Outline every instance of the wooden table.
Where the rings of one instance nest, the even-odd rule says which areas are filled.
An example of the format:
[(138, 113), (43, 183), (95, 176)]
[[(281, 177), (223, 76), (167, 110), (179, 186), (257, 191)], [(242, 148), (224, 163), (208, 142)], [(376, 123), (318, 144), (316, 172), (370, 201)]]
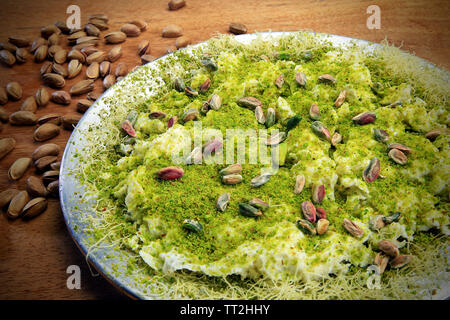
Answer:
[[(348, 36), (378, 42), (386, 38), (397, 46), (403, 44), (403, 48), (449, 70), (450, 64), (450, 37), (448, 32), (450, 28), (450, 3), (446, 0), (413, 1), (409, 0), (386, 1), (322, 0), (263, 0), (257, 1), (187, 0), (187, 6), (177, 11), (168, 11), (167, 0), (123, 0), (80, 0), (76, 1), (60, 0), (2, 0), (0, 6), (0, 41), (5, 41), (9, 35), (18, 35), (32, 39), (37, 38), (42, 27), (58, 20), (65, 21), (67, 17), (66, 10), (68, 5), (75, 3), (81, 8), (81, 19), (84, 24), (91, 13), (106, 13), (110, 19), (110, 30), (117, 31), (123, 23), (135, 18), (144, 19), (150, 27), (137, 38), (130, 38), (123, 44), (124, 54), (120, 61), (126, 62), (131, 68), (140, 63), (137, 53), (137, 44), (143, 39), (150, 39), (152, 56), (163, 55), (167, 47), (174, 43), (174, 39), (161, 38), (161, 30), (166, 24), (175, 23), (181, 26), (194, 43), (206, 40), (217, 32), (226, 33), (230, 22), (240, 22), (245, 24), (250, 32), (271, 30), (276, 31), (309, 30)], [(69, 236), (61, 212), (57, 210), (51, 214), (47, 212), (30, 221), (9, 221), (3, 213), (0, 217), (0, 299), (122, 299), (126, 297), (100, 276), (92, 276), (83, 257)], [(8, 124), (3, 127), (0, 137), (13, 136), (17, 142), (16, 149), (0, 161), (0, 191), (9, 187), (24, 188), (26, 177), (35, 173), (31, 167), (26, 175), (17, 182), (8, 181), (7, 170), (17, 157), (29, 156), (39, 144), (32, 140), (33, 127), (13, 127)], [(0, 66), (0, 85), (4, 86), (10, 81), (17, 81), (22, 85), (24, 94), (19, 102), (10, 102), (3, 107), (9, 112), (17, 111), (25, 98), (33, 94), (41, 84), (39, 77), (40, 64), (29, 61), (22, 65), (16, 65), (11, 68)], [(81, 266), (81, 290), (69, 290), (66, 285), (67, 275), (66, 270), (69, 265)], [(377, 4), (381, 10), (381, 29), (369, 30), (366, 25), (368, 5)], [(38, 116), (54, 112), (62, 114), (75, 111), (76, 97), (69, 106), (62, 106), (51, 103), (46, 107), (37, 111)], [(63, 130), (61, 134), (50, 141), (58, 144), (63, 149), (71, 132)], [(59, 210), (58, 200), (52, 200), (50, 206)], [(101, 91), (101, 80), (95, 83), (97, 93)], [(66, 91), (75, 81), (70, 79), (65, 86)]]

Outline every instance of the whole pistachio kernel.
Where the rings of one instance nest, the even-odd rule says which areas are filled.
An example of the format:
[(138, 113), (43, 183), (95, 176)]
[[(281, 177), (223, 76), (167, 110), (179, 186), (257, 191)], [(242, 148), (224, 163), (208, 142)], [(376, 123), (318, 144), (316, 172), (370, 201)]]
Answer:
[(311, 235), (316, 235), (317, 232), (316, 229), (312, 223), (311, 223), (307, 220), (302, 219), (298, 219), (297, 222), (297, 227), (303, 231)]
[(374, 231), (378, 231), (379, 230), (385, 226), (384, 219), (385, 218), (381, 215), (376, 215), (376, 216), (372, 218), (369, 222), (369, 228)]
[(372, 182), (376, 180), (379, 176), (380, 170), (380, 161), (377, 157), (373, 157), (366, 168), (363, 172), (363, 176), (365, 181), (368, 182)]
[(312, 199), (314, 203), (318, 204), (322, 202), (325, 196), (325, 186), (322, 184), (314, 184), (312, 188)]
[(397, 246), (392, 242), (388, 240), (383, 240), (378, 243), (378, 248), (382, 251), (387, 255), (393, 258), (397, 257), (399, 255), (399, 251)]
[(314, 120), (320, 120), (321, 117), (320, 110), (317, 104), (313, 103), (315, 104), (312, 104), (309, 110), (309, 114), (311, 119)]
[(294, 189), (294, 193), (296, 194), (300, 194), (302, 191), (304, 187), (305, 183), (305, 176), (302, 174), (296, 176), (296, 181)]
[(218, 198), (216, 203), (216, 207), (219, 211), (223, 212), (225, 211), (230, 200), (230, 193), (222, 193)]
[(388, 154), (388, 155), (392, 160), (398, 164), (403, 165), (404, 165), (407, 163), (408, 159), (406, 155), (401, 151), (397, 149), (391, 149)]
[(235, 164), (233, 164), (221, 170), (220, 170), (219, 174), (222, 176), (233, 174), (239, 174), (242, 172), (242, 168), (241, 164), (237, 163)]
[(242, 182), (243, 178), (240, 174), (228, 174), (230, 175), (226, 175), (222, 176), (222, 182), (226, 185), (233, 185), (238, 184)]
[(357, 238), (359, 238), (363, 235), (364, 231), (354, 222), (346, 218), (344, 218), (343, 221), (343, 227), (352, 235)]
[(376, 119), (376, 114), (371, 112), (363, 112), (365, 113), (361, 113), (356, 116), (352, 118), (353, 122), (359, 125), (364, 125), (369, 124), (375, 121)]
[(302, 201), (301, 208), (304, 216), (309, 222), (313, 223), (316, 222), (316, 210), (314, 204), (310, 201), (304, 201), (303, 203)]
[(265, 184), (270, 180), (271, 176), (271, 174), (266, 173), (252, 179), (251, 182), (251, 186), (255, 188), (259, 187)]
[(185, 219), (183, 223), (183, 228), (196, 233), (202, 232), (203, 228), (201, 224), (197, 221), (192, 219)]
[(251, 110), (255, 110), (257, 106), (262, 106), (262, 105), (261, 101), (254, 97), (243, 97), (237, 101), (237, 103), (240, 107), (244, 107), (249, 109)]
[(249, 201), (249, 204), (254, 207), (259, 209), (264, 212), (265, 210), (269, 208), (269, 204), (262, 200), (258, 198), (254, 198)]
[(307, 78), (305, 74), (302, 72), (297, 72), (295, 75), (295, 79), (298, 85), (302, 87), (305, 87), (307, 82)]
[(318, 137), (329, 141), (331, 138), (329, 130), (325, 127), (323, 123), (319, 121), (315, 121), (311, 124), (311, 128), (312, 130)]
[(270, 107), (267, 110), (267, 114), (265, 124), (266, 128), (270, 128), (272, 126), (276, 123), (276, 114), (275, 109), (274, 109)]
[(184, 171), (182, 168), (176, 167), (165, 167), (167, 168), (160, 169), (157, 173), (158, 178), (162, 180), (175, 180), (180, 178), (184, 175)]
[(318, 235), (322, 235), (326, 233), (327, 230), (329, 225), (329, 221), (326, 219), (319, 219), (317, 223), (316, 229), (318, 234)]
[(249, 204), (245, 203), (239, 203), (239, 211), (241, 214), (242, 215), (248, 217), (257, 217), (262, 215), (263, 213), (257, 208)]
[(389, 135), (385, 130), (381, 129), (374, 128), (374, 134), (375, 140), (376, 140), (383, 143), (387, 142), (389, 139)]

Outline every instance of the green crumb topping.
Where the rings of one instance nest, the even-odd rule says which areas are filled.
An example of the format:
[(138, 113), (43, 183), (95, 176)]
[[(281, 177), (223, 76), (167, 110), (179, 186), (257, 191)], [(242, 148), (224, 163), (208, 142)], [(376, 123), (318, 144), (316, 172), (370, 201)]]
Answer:
[[(102, 99), (110, 110), (101, 116), (101, 124), (91, 125), (86, 131), (86, 147), (77, 154), (80, 164), (74, 174), (88, 191), (85, 195), (96, 200), (96, 218), (85, 218), (91, 222), (92, 248), (105, 239), (130, 255), (125, 268), (126, 275), (139, 280), (139, 286), (144, 295), (196, 298), (293, 299), (313, 297), (330, 299), (355, 298), (409, 298), (413, 296), (412, 280), (439, 269), (442, 251), (448, 246), (450, 161), (449, 135), (444, 134), (431, 141), (424, 134), (436, 128), (447, 128), (449, 121), (449, 89), (448, 72), (421, 65), (419, 60), (388, 45), (378, 46), (373, 52), (352, 43), (338, 47), (325, 37), (306, 33), (292, 33), (274, 41), (258, 37), (247, 45), (227, 36), (212, 39), (203, 46), (179, 51), (155, 63), (138, 69), (117, 85), (115, 94)], [(182, 121), (190, 109), (198, 110), (196, 118), (204, 128), (214, 129), (224, 137), (223, 150), (232, 142), (225, 139), (229, 129), (253, 130), (258, 135), (264, 132), (287, 131), (287, 139), (279, 146), (282, 157), (278, 171), (259, 187), (252, 187), (250, 181), (269, 166), (260, 159), (251, 165), (250, 139), (245, 139), (245, 150), (234, 150), (235, 159), (243, 152), (242, 183), (226, 184), (219, 173), (228, 163), (175, 164), (184, 171), (181, 178), (173, 180), (158, 179), (160, 169), (175, 166), (171, 156), (182, 146), (193, 147), (196, 121)], [(431, 261), (414, 260), (408, 267), (414, 274), (388, 268), (381, 280), (382, 290), (367, 290), (368, 274), (366, 267), (373, 264), (380, 240), (391, 240), (400, 250), (401, 254), (426, 254)], [(312, 199), (313, 186), (325, 185), (325, 197), (317, 206), (325, 210), (330, 225), (324, 234), (310, 235), (298, 228), (296, 222), (304, 218), (301, 203)], [(254, 111), (237, 103), (242, 97), (252, 97), (260, 101), (264, 115), (270, 107), (276, 111), (276, 122), (269, 128), (258, 122)], [(320, 111), (320, 121), (331, 136), (336, 133), (342, 134), (342, 142), (333, 146), (328, 139), (311, 129), (310, 107), (316, 103)], [(239, 213), (239, 203), (246, 203), (256, 197), (270, 205), (260, 216), (249, 217)], [(411, 149), (405, 165), (396, 164), (388, 153), (388, 144), (396, 142)], [(400, 211), (400, 218), (378, 230), (369, 229), (370, 220), (377, 215), (389, 216)], [(364, 181), (363, 172), (375, 156), (380, 162), (380, 174), (373, 182)], [(137, 135), (132, 140), (120, 126), (133, 109), (137, 115), (131, 122)], [(351, 120), (357, 115), (369, 111), (376, 114), (376, 120), (363, 126)], [(344, 218), (352, 221), (364, 232), (360, 238), (354, 237), (342, 224)], [(230, 193), (230, 200), (224, 212), (217, 210), (216, 201), (222, 193)], [(220, 108), (201, 111), (214, 94), (221, 98)], [(376, 141), (373, 129), (384, 129), (390, 137), (387, 143)], [(187, 94), (173, 84), (178, 78), (199, 95)], [(297, 175), (305, 175), (305, 185), (301, 193), (294, 193)], [(300, 72), (306, 76), (306, 84), (300, 86), (295, 76)], [(338, 108), (334, 102), (344, 90), (346, 99)], [(330, 74), (336, 82), (319, 81), (319, 76)], [(217, 71), (205, 67), (205, 58), (217, 65)], [(211, 140), (215, 135), (203, 132), (203, 144)], [(186, 220), (201, 226), (192, 228), (182, 227)], [(198, 90), (208, 78), (211, 84), (206, 91)], [(275, 83), (281, 74), (284, 78), (281, 86)], [(175, 117), (179, 120), (171, 128), (168, 124)], [(186, 132), (193, 141), (182, 140)], [(121, 268), (115, 265), (114, 271), (119, 275)]]

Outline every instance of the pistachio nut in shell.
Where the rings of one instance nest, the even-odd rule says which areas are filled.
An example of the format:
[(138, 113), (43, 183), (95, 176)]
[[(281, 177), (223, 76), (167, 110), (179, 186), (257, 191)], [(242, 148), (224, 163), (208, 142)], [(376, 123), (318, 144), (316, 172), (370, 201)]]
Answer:
[(5, 156), (13, 150), (16, 144), (16, 140), (13, 138), (11, 138), (7, 137), (9, 138), (4, 138), (0, 139), (0, 159), (4, 158)]
[(52, 66), (52, 72), (60, 75), (64, 77), (65, 79), (68, 75), (68, 70), (63, 66), (59, 64), (55, 63), (53, 63)]
[(47, 191), (43, 183), (42, 179), (39, 178), (35, 176), (30, 176), (26, 181), (26, 188), (28, 192), (31, 196), (41, 197), (45, 197), (47, 195)]
[(67, 58), (70, 60), (77, 60), (81, 63), (85, 63), (86, 59), (86, 58), (85, 54), (81, 52), (82, 51), (75, 49), (73, 49), (68, 53)]
[(93, 90), (94, 88), (94, 81), (92, 80), (82, 80), (71, 87), (70, 92), (71, 95), (74, 96), (81, 95), (89, 92)]
[(141, 60), (142, 64), (146, 64), (155, 60), (157, 58), (154, 56), (149, 54), (145, 54), (141, 56)]
[(147, 40), (142, 40), (138, 45), (138, 55), (141, 56), (147, 53), (148, 47), (149, 49), (150, 42)]
[(182, 36), (183, 32), (182, 33), (182, 28), (176, 25), (172, 24), (165, 26), (162, 30), (162, 37), (167, 38), (174, 38)]
[(127, 37), (126, 34), (120, 31), (116, 32), (113, 32), (109, 33), (104, 36), (105, 42), (111, 44), (116, 44), (121, 43), (125, 41)]
[(38, 159), (34, 162), (34, 164), (37, 170), (41, 172), (47, 170), (50, 165), (58, 160), (56, 156), (52, 156), (48, 155), (50, 156), (44, 156)]
[(8, 218), (13, 219), (17, 218), (21, 215), (22, 210), (28, 202), (29, 200), (29, 196), (27, 192), (25, 191), (20, 191), (19, 193), (14, 196), (11, 200), (8, 208), (7, 213)]
[(134, 24), (127, 23), (127, 24), (122, 25), (120, 31), (126, 34), (128, 38), (129, 37), (136, 37), (140, 35), (141, 33), (141, 31), (139, 27)]
[(5, 105), (8, 101), (8, 96), (6, 91), (4, 87), (0, 86), (0, 105)]
[(37, 48), (34, 52), (34, 61), (37, 63), (43, 62), (47, 57), (48, 55), (48, 49), (49, 49), (47, 45), (41, 45), (41, 46)]
[(39, 142), (41, 141), (45, 141), (53, 138), (60, 134), (60, 128), (57, 126), (53, 124), (49, 123), (45, 123), (37, 128), (34, 132), (34, 140)]
[(21, 99), (23, 93), (22, 88), (18, 82), (12, 81), (14, 82), (9, 82), (6, 86), (6, 91), (9, 98), (9, 99), (13, 101), (17, 101)]
[(96, 79), (100, 76), (100, 72), (99, 63), (95, 62), (91, 64), (90, 64), (86, 70), (86, 77), (89, 79), (95, 80)]
[(100, 31), (99, 28), (92, 24), (89, 23), (85, 25), (84, 29), (87, 35), (89, 36), (93, 36), (98, 37), (100, 35)]
[(105, 60), (106, 56), (105, 52), (101, 51), (97, 51), (89, 55), (86, 59), (86, 63), (89, 65), (94, 62), (100, 63)]
[(59, 114), (53, 113), (48, 114), (44, 115), (37, 120), (37, 122), (40, 126), (41, 125), (45, 123), (51, 123), (56, 125), (60, 125), (61, 123), (61, 117)]
[(20, 192), (19, 190), (11, 188), (12, 189), (7, 189), (3, 191), (0, 192), (0, 209), (4, 208), (5, 206), (9, 205), (10, 202), (12, 198)]
[(49, 102), (50, 98), (50, 96), (48, 92), (45, 88), (42, 87), (38, 89), (37, 90), (35, 94), (35, 98), (37, 106), (41, 108), (46, 106)]
[(51, 99), (54, 103), (64, 105), (69, 105), (71, 102), (71, 97), (69, 93), (65, 91), (56, 91), (51, 94)]
[(53, 73), (47, 73), (42, 76), (42, 78), (43, 82), (48, 86), (56, 89), (60, 89), (64, 87), (65, 83), (64, 77), (61, 76), (61, 75)]
[(11, 114), (9, 118), (9, 123), (12, 125), (32, 125), (36, 124), (37, 120), (37, 117), (35, 113), (28, 111), (23, 111), (19, 110)]
[(37, 197), (39, 198), (35, 198), (28, 202), (22, 210), (21, 217), (22, 215), (22, 219), (30, 219), (37, 216), (42, 213), (47, 209), (48, 203), (47, 199), (43, 197)]
[(8, 172), (8, 176), (10, 180), (19, 180), (25, 173), (29, 167), (32, 161), (32, 159), (27, 157), (23, 157), (16, 160), (10, 167)]
[(111, 74), (107, 74), (103, 80), (103, 88), (106, 90), (110, 88), (116, 81), (116, 79), (115, 75)]
[(128, 23), (131, 24), (132, 24), (137, 26), (140, 30), (141, 31), (145, 31), (147, 28), (147, 24), (144, 20), (136, 19), (137, 20), (133, 20)]
[(171, 0), (168, 2), (168, 6), (169, 10), (174, 11), (179, 9), (185, 6), (186, 3), (185, 0)]
[(44, 172), (42, 176), (42, 180), (44, 184), (44, 185), (48, 185), (50, 183), (54, 181), (59, 180), (59, 170), (50, 170), (45, 172)]
[(24, 48), (18, 48), (16, 51), (16, 59), (17, 63), (24, 63), (26, 62), (29, 55), (28, 50)]
[(85, 113), (90, 107), (93, 103), (91, 100), (85, 99), (80, 99), (77, 103), (76, 108), (77, 106), (77, 111), (81, 113)]
[(30, 96), (25, 99), (20, 108), (20, 110), (25, 111), (36, 112), (37, 108), (37, 106), (35, 98), (32, 96)]
[(48, 194), (55, 196), (58, 196), (59, 190), (59, 181), (57, 180), (48, 184), (47, 189)]
[(78, 123), (82, 116), (80, 114), (72, 113), (71, 114), (67, 114), (62, 117), (62, 122), (63, 128), (70, 131), (74, 129)]
[(35, 161), (45, 156), (58, 156), (60, 151), (60, 147), (56, 144), (52, 143), (47, 143), (49, 144), (44, 144), (38, 147), (33, 151), (32, 156), (32, 160)]
[(99, 68), (100, 76), (103, 78), (108, 75), (110, 74), (111, 68), (111, 63), (108, 61), (103, 61), (102, 63), (101, 61)]
[(175, 45), (177, 48), (178, 49), (186, 47), (190, 44), (191, 44), (191, 39), (189, 37), (185, 36), (181, 36), (177, 38), (175, 42)]
[(6, 50), (0, 50), (0, 62), (1, 62), (5, 65), (10, 67), (14, 65), (16, 61), (16, 57), (10, 52)]
[(107, 55), (107, 57), (110, 62), (114, 62), (118, 60), (122, 55), (122, 46), (118, 45), (117, 45), (110, 49), (110, 50)]
[(70, 79), (74, 78), (79, 75), (82, 69), (82, 64), (79, 60), (73, 59), (69, 62), (68, 67), (68, 73), (67, 77)]
[(126, 63), (120, 62), (122, 63), (118, 63), (115, 70), (115, 76), (118, 77), (127, 75), (128, 71), (128, 67)]

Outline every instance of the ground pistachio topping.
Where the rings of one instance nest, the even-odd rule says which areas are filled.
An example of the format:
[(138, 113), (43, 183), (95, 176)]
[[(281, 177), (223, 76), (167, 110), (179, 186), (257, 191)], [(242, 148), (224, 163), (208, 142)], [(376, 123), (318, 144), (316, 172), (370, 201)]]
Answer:
[[(448, 72), (420, 65), (418, 59), (386, 44), (368, 52), (352, 42), (345, 47), (333, 45), (326, 37), (301, 32), (286, 35), (275, 41), (258, 37), (250, 44), (240, 43), (231, 36), (215, 37), (200, 47), (190, 47), (139, 68), (114, 86), (116, 94), (99, 99), (109, 108), (86, 132), (86, 146), (78, 155), (79, 166), (73, 172), (87, 190), (84, 198), (95, 197), (97, 219), (85, 217), (86, 221), (96, 221), (87, 230), (93, 234), (92, 250), (102, 241), (110, 241), (131, 255), (127, 263), (127, 275), (139, 280), (139, 290), (164, 297), (294, 299), (313, 297), (330, 299), (415, 297), (420, 292), (409, 285), (429, 271), (436, 275), (442, 266), (441, 250), (448, 247), (449, 222), (450, 138), (447, 129), (450, 106)], [(251, 165), (248, 148), (243, 151), (243, 160), (235, 149), (236, 163), (207, 163), (203, 160), (225, 154), (229, 143), (225, 138), (227, 129), (255, 129), (257, 134), (267, 133), (260, 146), (277, 148), (284, 159), (268, 164), (260, 159)], [(365, 268), (375, 262), (379, 274), (388, 277), (381, 290), (369, 290), (367, 283), (370, 274)], [(224, 139), (204, 133), (201, 145), (194, 146), (195, 125), (201, 121), (202, 127), (218, 130)], [(178, 163), (174, 163), (173, 155), (181, 147), (192, 148)], [(415, 272), (403, 273), (404, 268), (411, 268)], [(439, 236), (425, 232), (435, 229)], [(387, 139), (393, 143), (386, 149)]]

